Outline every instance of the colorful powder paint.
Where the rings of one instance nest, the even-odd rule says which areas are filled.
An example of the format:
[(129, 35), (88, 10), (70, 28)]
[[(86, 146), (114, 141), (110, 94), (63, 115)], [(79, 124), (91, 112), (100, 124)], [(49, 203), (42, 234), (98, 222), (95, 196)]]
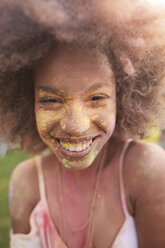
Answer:
[(96, 157), (98, 153), (97, 151), (92, 153), (91, 153), (89, 157), (89, 159), (87, 163), (88, 166), (92, 164)]
[(46, 95), (44, 91), (42, 90), (40, 90), (39, 93), (39, 97), (41, 98), (45, 96)]
[(74, 163), (70, 161), (68, 161), (68, 160), (64, 158), (63, 160), (62, 158), (62, 162), (66, 169), (67, 168), (71, 168)]
[(53, 130), (52, 132), (51, 130), (50, 135), (53, 136), (54, 134)]
[[(51, 89), (55, 88), (61, 99), (60, 104), (50, 100), (56, 98), (56, 94), (45, 91), (46, 92), (41, 91), (41, 96), (45, 96), (46, 101), (39, 102), (39, 111), (37, 113), (37, 123), (40, 128), (41, 133), (41, 137), (46, 144), (51, 147), (52, 151), (55, 152), (59, 160), (66, 168), (81, 169), (86, 168), (92, 164), (98, 153), (102, 148), (104, 144), (108, 139), (107, 134), (111, 137), (113, 123), (115, 123), (115, 117), (116, 105), (114, 88), (115, 88), (114, 80), (111, 80), (104, 71), (98, 69), (97, 60), (95, 64), (92, 57), (92, 60), (88, 53), (86, 54), (89, 59), (87, 63), (86, 57), (83, 61), (76, 60), (79, 58), (79, 49), (73, 54), (68, 51), (69, 54), (75, 63), (68, 64), (68, 61), (65, 61), (66, 52), (61, 54), (64, 58), (64, 62), (58, 61), (58, 57), (54, 62), (55, 57), (51, 52), (50, 56), (51, 62), (53, 57), (53, 64), (52, 71), (48, 70), (49, 76), (48, 74), (49, 80), (47, 84)], [(75, 155), (71, 158), (61, 151), (62, 149), (71, 150), (72, 141), (63, 143), (64, 147), (60, 144), (55, 143), (53, 138), (65, 138), (70, 137), (71, 141), (73, 139), (77, 140), (77, 147), (82, 149), (82, 141), (77, 139), (85, 137), (91, 140), (91, 136), (100, 137), (93, 142), (95, 142), (91, 150), (89, 148), (89, 153), (81, 159), (72, 159)], [(45, 81), (42, 77), (38, 82), (39, 86), (45, 85)]]

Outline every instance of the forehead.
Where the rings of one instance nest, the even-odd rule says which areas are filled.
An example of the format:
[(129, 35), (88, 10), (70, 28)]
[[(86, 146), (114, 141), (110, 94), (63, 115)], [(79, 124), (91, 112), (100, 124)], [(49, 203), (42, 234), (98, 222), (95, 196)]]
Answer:
[(86, 49), (78, 47), (68, 46), (59, 46), (51, 49), (48, 54), (41, 62), (38, 66), (35, 71), (35, 85), (40, 86), (46, 85), (49, 86), (55, 85), (59, 87), (59, 89), (64, 90), (68, 88), (71, 92), (71, 89), (76, 90), (81, 90), (92, 85), (101, 83), (104, 84), (112, 84), (113, 78), (113, 73), (110, 66), (107, 62), (105, 64), (106, 57), (97, 55), (92, 52), (90, 52)]

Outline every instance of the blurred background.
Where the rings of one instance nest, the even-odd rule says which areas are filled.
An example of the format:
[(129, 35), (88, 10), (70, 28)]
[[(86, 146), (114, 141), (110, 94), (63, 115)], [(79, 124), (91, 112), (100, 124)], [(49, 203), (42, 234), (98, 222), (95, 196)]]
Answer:
[(0, 248), (9, 248), (9, 237), (10, 223), (8, 202), (8, 198), (9, 182), (11, 174), (16, 165), (22, 161), (31, 157), (24, 152), (17, 152), (19, 151), (13, 152), (7, 152), (7, 146), (6, 149), (4, 144), (0, 143)]

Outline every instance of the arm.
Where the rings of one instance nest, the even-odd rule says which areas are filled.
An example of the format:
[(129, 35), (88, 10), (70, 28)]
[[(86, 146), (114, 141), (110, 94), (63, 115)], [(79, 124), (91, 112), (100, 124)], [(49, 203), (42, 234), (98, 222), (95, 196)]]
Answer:
[(126, 191), (128, 192), (129, 198), (133, 204), (134, 208), (134, 215), (136, 222), (137, 229), (139, 242), (139, 248), (165, 248), (165, 151), (157, 145), (153, 144), (133, 143), (130, 148), (126, 160), (126, 167), (124, 170), (124, 180), (126, 184)]
[(12, 175), (10, 185), (9, 197), (10, 207), (10, 211), (12, 227), (14, 233), (22, 233), (27, 234), (30, 230), (30, 226), (29, 221), (30, 215), (37, 202), (39, 199), (38, 179), (35, 165), (32, 159), (24, 162), (18, 165), (15, 169)]

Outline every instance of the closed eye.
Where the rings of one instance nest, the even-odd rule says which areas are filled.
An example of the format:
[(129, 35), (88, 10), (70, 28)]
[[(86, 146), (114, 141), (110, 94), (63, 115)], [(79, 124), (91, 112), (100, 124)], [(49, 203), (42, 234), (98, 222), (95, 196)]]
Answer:
[(94, 95), (90, 97), (90, 100), (94, 102), (95, 100), (95, 102), (103, 100), (109, 98), (109, 96), (104, 94), (99, 94), (101, 95)]
[(104, 99), (106, 97), (100, 96), (94, 96), (90, 99), (93, 101), (96, 101)]
[(41, 98), (39, 101), (39, 102), (44, 104), (45, 102), (45, 104), (48, 103), (46, 104), (53, 103), (60, 103), (62, 102), (58, 99), (56, 98)]

